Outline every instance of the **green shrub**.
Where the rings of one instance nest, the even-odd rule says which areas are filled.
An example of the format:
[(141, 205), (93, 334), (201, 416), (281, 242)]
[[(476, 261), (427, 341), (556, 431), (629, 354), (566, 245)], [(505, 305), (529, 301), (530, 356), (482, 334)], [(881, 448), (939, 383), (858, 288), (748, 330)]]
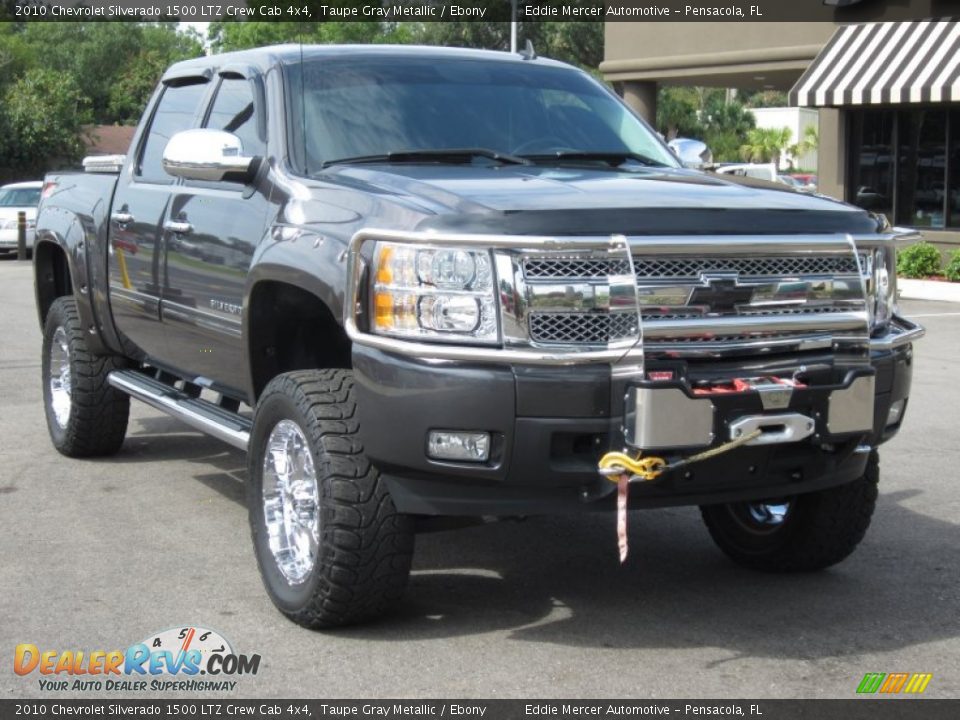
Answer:
[(944, 272), (948, 280), (955, 282), (960, 282), (960, 250), (955, 250), (951, 255)]
[(897, 269), (899, 275), (908, 278), (921, 278), (939, 274), (941, 267), (941, 256), (937, 249), (925, 241), (921, 241), (898, 252)]

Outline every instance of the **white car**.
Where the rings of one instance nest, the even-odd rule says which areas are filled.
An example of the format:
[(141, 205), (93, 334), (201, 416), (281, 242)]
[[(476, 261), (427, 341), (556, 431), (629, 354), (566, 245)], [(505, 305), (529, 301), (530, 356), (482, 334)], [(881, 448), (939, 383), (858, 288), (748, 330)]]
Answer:
[(32, 254), (35, 232), (35, 225), (38, 205), (40, 200), (43, 181), (31, 181), (5, 185), (0, 188), (0, 252), (10, 251), (17, 252), (18, 235), (17, 224), (19, 211), (25, 211), (27, 220), (26, 243), (28, 254)]
[(777, 166), (773, 163), (765, 163), (763, 164), (733, 164), (718, 166), (714, 171), (720, 174), (730, 174), (743, 177), (750, 177), (774, 182), (778, 182), (778, 174)]

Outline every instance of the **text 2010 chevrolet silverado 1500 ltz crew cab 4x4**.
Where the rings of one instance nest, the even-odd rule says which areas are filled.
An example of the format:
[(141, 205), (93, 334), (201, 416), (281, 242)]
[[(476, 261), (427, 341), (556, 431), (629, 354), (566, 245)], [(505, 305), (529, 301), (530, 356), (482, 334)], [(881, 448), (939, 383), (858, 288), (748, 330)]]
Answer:
[(66, 456), (108, 455), (123, 446), (131, 395), (249, 453), (249, 515), (255, 552), (268, 593), (281, 612), (307, 627), (330, 627), (378, 615), (399, 598), (408, 576), (418, 522), (425, 516), (511, 516), (630, 507), (698, 505), (715, 543), (735, 561), (763, 571), (813, 570), (843, 560), (863, 537), (877, 498), (878, 448), (902, 423), (910, 388), (912, 343), (923, 330), (896, 314), (894, 232), (883, 219), (846, 204), (746, 178), (726, 178), (683, 168), (654, 132), (611, 92), (578, 69), (525, 55), (434, 48), (282, 46), (178, 62), (164, 75), (125, 158), (90, 159), (85, 172), (49, 175), (37, 223), (36, 296), (43, 330), (43, 387), (50, 436)]

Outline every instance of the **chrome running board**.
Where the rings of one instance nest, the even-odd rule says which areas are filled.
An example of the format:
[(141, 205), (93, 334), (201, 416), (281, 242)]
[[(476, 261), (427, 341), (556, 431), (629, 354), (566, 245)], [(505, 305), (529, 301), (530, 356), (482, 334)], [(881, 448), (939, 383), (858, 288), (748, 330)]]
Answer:
[(210, 402), (192, 397), (170, 385), (163, 383), (135, 370), (117, 370), (109, 374), (108, 381), (111, 386), (209, 435), (225, 442), (236, 448), (247, 451), (252, 424), (250, 419), (224, 409)]

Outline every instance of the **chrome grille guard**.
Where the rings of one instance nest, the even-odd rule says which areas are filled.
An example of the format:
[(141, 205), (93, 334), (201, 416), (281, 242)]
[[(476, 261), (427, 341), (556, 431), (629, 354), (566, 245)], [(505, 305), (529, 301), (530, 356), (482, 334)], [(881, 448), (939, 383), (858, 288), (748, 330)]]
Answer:
[[(924, 335), (921, 327), (896, 316), (886, 337), (871, 339), (866, 261), (852, 235), (713, 236), (709, 237), (561, 237), (455, 234), (368, 229), (357, 233), (348, 245), (348, 280), (344, 308), (344, 325), (352, 342), (425, 360), (552, 365), (611, 363), (642, 369), (644, 352), (683, 357), (754, 354), (828, 347), (863, 355), (872, 347), (891, 347), (908, 343)], [(364, 329), (365, 247), (377, 241), (492, 251), (498, 292), (500, 347), (408, 340), (373, 334)], [(651, 277), (650, 267), (679, 268), (684, 274)], [(899, 233), (863, 237), (866, 243), (893, 242)]]

